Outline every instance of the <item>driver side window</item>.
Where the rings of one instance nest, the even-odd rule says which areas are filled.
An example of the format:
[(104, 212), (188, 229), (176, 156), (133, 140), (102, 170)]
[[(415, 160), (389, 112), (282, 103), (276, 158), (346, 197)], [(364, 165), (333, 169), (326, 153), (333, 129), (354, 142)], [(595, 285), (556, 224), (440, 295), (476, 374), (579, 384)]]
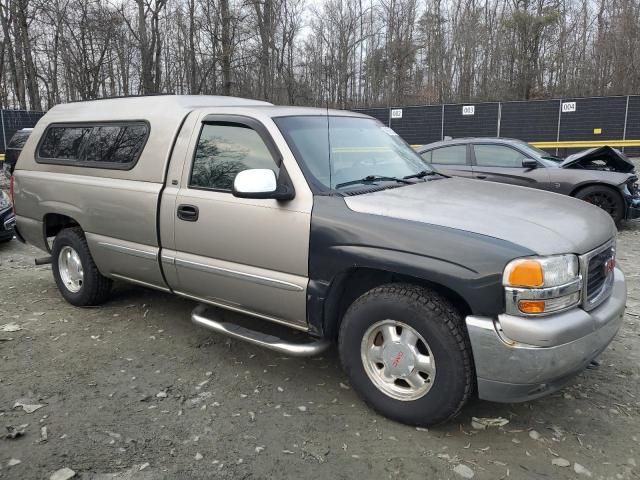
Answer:
[(208, 123), (203, 125), (194, 158), (189, 186), (191, 188), (210, 189), (220, 191), (230, 192), (236, 175), (241, 171), (249, 169), (272, 169), (278, 176), (278, 168), (268, 148), (258, 133), (254, 130), (242, 124), (220, 123)]
[(495, 167), (522, 168), (522, 162), (526, 157), (521, 152), (509, 147), (501, 145), (480, 144), (474, 146), (475, 160), (476, 166)]

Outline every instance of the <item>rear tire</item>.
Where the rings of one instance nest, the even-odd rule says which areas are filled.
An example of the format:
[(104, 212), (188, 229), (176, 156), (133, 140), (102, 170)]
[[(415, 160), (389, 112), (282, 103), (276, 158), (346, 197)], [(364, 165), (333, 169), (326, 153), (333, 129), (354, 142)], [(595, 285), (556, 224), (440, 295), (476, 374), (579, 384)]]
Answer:
[(387, 417), (403, 423), (418, 426), (428, 426), (446, 422), (457, 414), (467, 401), (473, 390), (473, 371), (471, 349), (463, 327), (463, 318), (447, 300), (435, 292), (425, 288), (409, 284), (388, 284), (371, 290), (356, 300), (345, 313), (340, 329), (338, 347), (343, 367), (357, 393), (375, 410)]
[(574, 197), (592, 204), (602, 209), (610, 215), (618, 227), (624, 216), (624, 202), (621, 196), (615, 189), (602, 185), (592, 185), (579, 190)]
[(54, 278), (58, 288), (65, 300), (76, 306), (92, 306), (101, 304), (107, 299), (113, 282), (100, 273), (90, 253), (85, 236), (80, 227), (62, 229), (54, 239), (52, 250), (52, 266)]

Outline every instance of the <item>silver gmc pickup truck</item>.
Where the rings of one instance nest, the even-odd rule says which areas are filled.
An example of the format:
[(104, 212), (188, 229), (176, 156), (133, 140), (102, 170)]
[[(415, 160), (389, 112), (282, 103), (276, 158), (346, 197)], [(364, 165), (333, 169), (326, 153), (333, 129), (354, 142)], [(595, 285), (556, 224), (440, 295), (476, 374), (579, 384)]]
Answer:
[[(564, 196), (523, 188), (448, 177), (430, 168), (390, 129), (364, 115), (342, 111), (277, 106), (253, 100), (208, 96), (162, 96), (98, 100), (55, 106), (40, 120), (22, 151), (12, 181), (18, 237), (47, 252), (61, 296), (75, 306), (89, 306), (106, 301), (114, 278), (187, 297), (199, 303), (191, 317), (198, 325), (293, 356), (316, 355), (336, 341), (342, 364), (354, 388), (372, 408), (391, 418), (414, 425), (431, 425), (451, 419), (472, 395), (498, 402), (526, 401), (557, 390), (594, 360), (609, 344), (621, 325), (626, 299), (625, 279), (615, 263), (616, 229), (609, 215), (592, 205)], [(246, 322), (221, 321), (219, 308), (241, 312)], [(263, 328), (275, 321), (282, 335)], [(290, 329), (306, 331), (302, 341)]]

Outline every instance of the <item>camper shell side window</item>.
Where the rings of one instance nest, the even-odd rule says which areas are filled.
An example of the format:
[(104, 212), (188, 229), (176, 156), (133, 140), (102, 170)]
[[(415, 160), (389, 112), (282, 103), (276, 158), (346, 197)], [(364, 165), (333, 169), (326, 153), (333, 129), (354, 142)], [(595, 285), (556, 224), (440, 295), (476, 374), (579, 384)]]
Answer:
[(59, 164), (83, 167), (110, 169), (130, 170), (135, 166), (149, 136), (149, 124), (145, 121), (127, 121), (125, 122), (55, 123), (48, 126), (39, 142), (36, 155), (36, 162), (48, 164)]

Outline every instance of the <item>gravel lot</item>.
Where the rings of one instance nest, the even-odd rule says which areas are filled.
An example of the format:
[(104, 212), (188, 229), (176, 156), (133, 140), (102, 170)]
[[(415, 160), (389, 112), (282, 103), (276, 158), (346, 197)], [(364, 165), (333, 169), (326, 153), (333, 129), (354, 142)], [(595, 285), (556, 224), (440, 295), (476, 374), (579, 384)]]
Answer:
[[(189, 323), (194, 303), (166, 294), (122, 284), (116, 285), (111, 301), (99, 308), (79, 309), (67, 304), (57, 292), (49, 266), (33, 267), (33, 258), (42, 253), (15, 241), (0, 246), (0, 424), (25, 432), (20, 436), (0, 439), (0, 478), (46, 478), (64, 466), (73, 470), (79, 478), (103, 479), (210, 478), (404, 478), (608, 478), (640, 478), (640, 354), (640, 225), (627, 225), (619, 234), (619, 261), (629, 280), (628, 312), (622, 330), (604, 355), (600, 368), (586, 371), (561, 392), (531, 403), (507, 405), (473, 401), (453, 423), (427, 431), (396, 424), (373, 413), (355, 396), (340, 368), (335, 348), (322, 358), (297, 360), (207, 332)], [(504, 417), (510, 423), (480, 431), (471, 426), (471, 417)], [(43, 406), (30, 414), (13, 406), (18, 402)], [(5, 324), (16, 324), (18, 331), (1, 331)]]

